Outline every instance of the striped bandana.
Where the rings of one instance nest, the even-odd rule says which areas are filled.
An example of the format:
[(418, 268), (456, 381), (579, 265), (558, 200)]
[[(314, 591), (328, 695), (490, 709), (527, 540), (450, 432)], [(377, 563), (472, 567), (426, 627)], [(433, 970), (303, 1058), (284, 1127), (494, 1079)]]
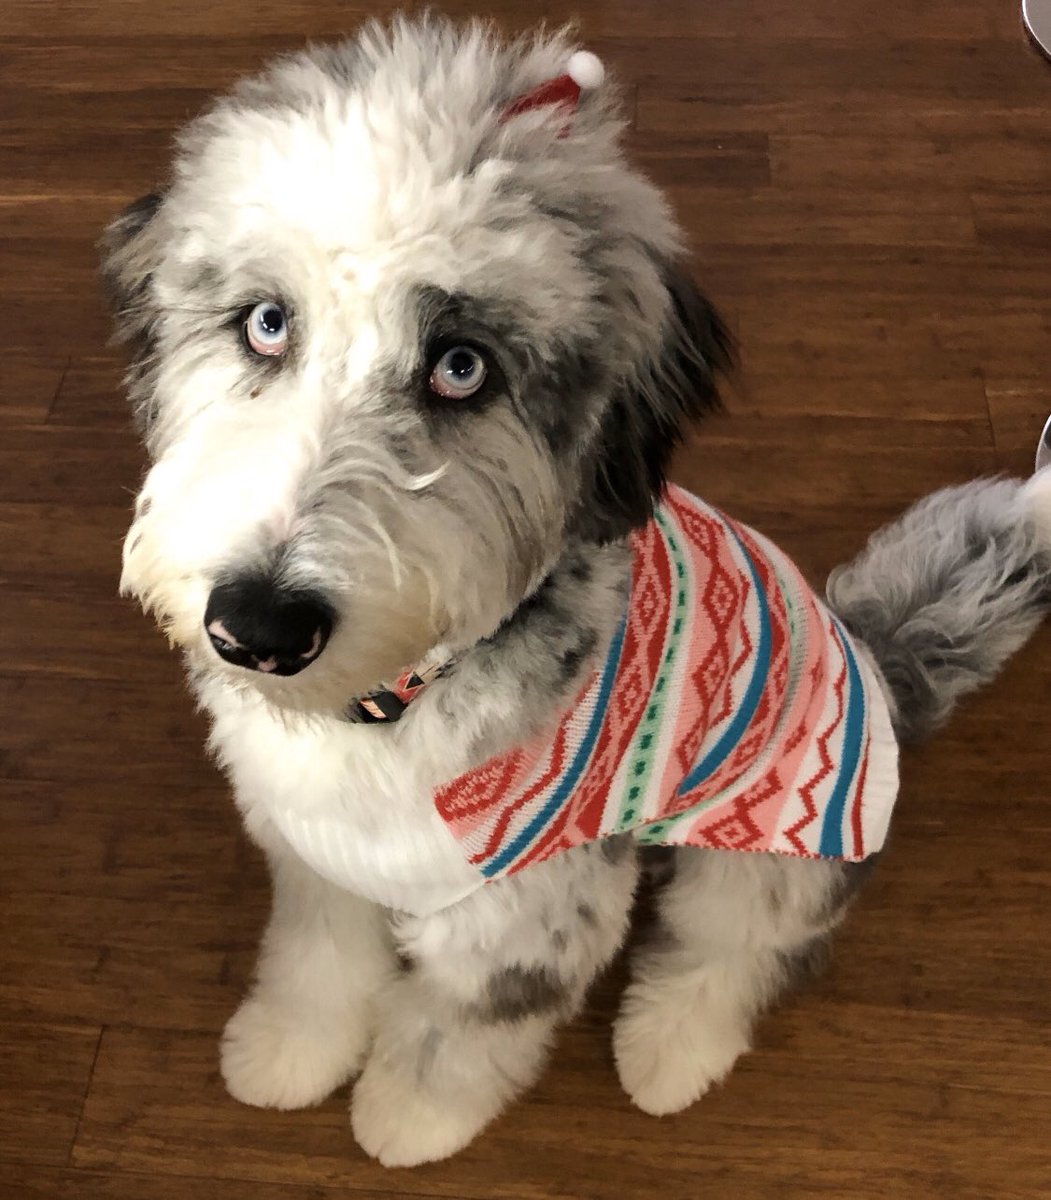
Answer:
[(881, 849), (898, 789), (897, 748), (885, 699), (870, 666), (791, 561), (764, 538), (677, 488), (670, 488), (654, 520), (633, 537), (633, 583), (629, 606), (604, 662), (552, 734), (493, 758), (439, 788), (435, 807), (468, 859), (486, 880), (510, 874), (583, 843), (631, 830), (642, 843), (779, 853), (800, 857), (859, 861)]

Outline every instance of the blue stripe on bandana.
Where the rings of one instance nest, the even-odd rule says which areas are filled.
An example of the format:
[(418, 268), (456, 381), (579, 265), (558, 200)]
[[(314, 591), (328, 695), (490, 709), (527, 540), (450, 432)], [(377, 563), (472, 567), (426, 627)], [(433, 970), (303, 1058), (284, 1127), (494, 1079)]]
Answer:
[(553, 794), (541, 810), (525, 828), (495, 856), (479, 868), (486, 878), (498, 875), (525, 849), (529, 847), (563, 805), (576, 785), (589, 760), (606, 716), (610, 696), (623, 648), (627, 619), (625, 614), (613, 639), (600, 682), (596, 704), (583, 740), (569, 768), (563, 776)]
[(849, 694), (841, 764), (835, 788), (827, 804), (822, 829), (819, 850), (821, 856), (843, 858), (843, 816), (850, 789), (858, 769), (865, 737), (864, 703), (864, 691), (859, 669), (850, 643), (838, 621), (833, 617), (837, 640), (843, 652), (849, 675)]
[(750, 572), (759, 608), (759, 639), (754, 670), (737, 713), (718, 740), (701, 761), (694, 766), (678, 789), (678, 795), (684, 795), (704, 782), (725, 760), (740, 741), (754, 717), (767, 682), (771, 661), (772, 635), (768, 600), (753, 558), (731, 525), (724, 526), (732, 536), (746, 561)]

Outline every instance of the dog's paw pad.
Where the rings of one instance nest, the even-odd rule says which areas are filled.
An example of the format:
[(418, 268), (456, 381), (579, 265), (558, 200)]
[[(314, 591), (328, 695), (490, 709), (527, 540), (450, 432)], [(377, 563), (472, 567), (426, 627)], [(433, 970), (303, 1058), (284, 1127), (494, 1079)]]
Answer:
[(686, 1109), (727, 1076), (739, 1057), (750, 1049), (746, 1027), (722, 1019), (713, 1021), (700, 996), (688, 997), (677, 991), (662, 994), (656, 991), (630, 989), (614, 1031), (614, 1053), (620, 1082), (635, 1106), (653, 1116), (669, 1115)]
[(236, 1100), (255, 1106), (286, 1110), (307, 1107), (321, 1102), (352, 1075), (359, 1066), (360, 1052), (350, 1045), (345, 1031), (341, 1030), (333, 1036), (331, 1031), (312, 1030), (294, 1021), (255, 998), (249, 998), (229, 1021), (222, 1037), (220, 1052), (220, 1070), (228, 1091)]

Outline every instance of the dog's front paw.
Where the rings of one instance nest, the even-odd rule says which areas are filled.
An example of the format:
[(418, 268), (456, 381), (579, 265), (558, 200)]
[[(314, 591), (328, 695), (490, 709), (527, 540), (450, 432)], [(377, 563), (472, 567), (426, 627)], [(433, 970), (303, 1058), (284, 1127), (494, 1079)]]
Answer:
[(226, 1025), (220, 1048), (220, 1070), (228, 1091), (236, 1100), (255, 1106), (286, 1110), (307, 1107), (321, 1102), (360, 1068), (366, 1046), (349, 1013), (347, 1021), (316, 1028), (257, 997), (249, 997)]
[(634, 984), (625, 995), (622, 1011), (614, 1029), (614, 1053), (620, 1082), (635, 1105), (655, 1117), (680, 1112), (701, 1098), (712, 1085), (722, 1081), (749, 1046), (747, 1025), (710, 1012), (700, 989), (691, 993), (675, 987), (652, 989)]
[(496, 1113), (482, 1113), (476, 1106), (465, 1108), (454, 1101), (439, 1103), (424, 1090), (407, 1084), (401, 1076), (374, 1059), (369, 1062), (355, 1087), (351, 1109), (351, 1124), (356, 1141), (365, 1152), (386, 1167), (411, 1167), (447, 1158), (466, 1147)]

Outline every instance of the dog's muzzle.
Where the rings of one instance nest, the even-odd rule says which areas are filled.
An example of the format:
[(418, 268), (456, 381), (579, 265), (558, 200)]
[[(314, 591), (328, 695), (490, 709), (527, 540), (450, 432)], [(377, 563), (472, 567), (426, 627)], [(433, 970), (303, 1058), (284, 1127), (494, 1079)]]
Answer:
[(221, 583), (211, 591), (204, 618), (205, 629), (213, 647), (223, 660), (237, 666), (279, 676), (291, 676), (303, 670), (320, 656), (331, 634), (334, 622), (332, 610), (321, 595), (308, 591), (282, 589), (260, 576), (244, 576)]

